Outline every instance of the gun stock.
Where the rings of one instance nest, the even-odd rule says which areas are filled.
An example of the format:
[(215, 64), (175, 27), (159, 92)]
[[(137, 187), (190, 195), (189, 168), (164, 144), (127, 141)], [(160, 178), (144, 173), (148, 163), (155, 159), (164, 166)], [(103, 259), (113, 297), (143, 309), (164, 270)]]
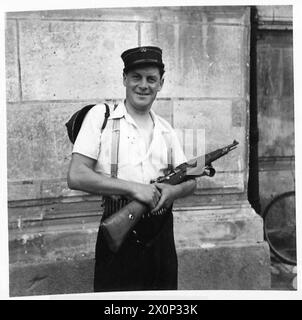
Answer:
[(148, 212), (148, 207), (142, 203), (134, 200), (128, 204), (118, 211), (110, 216), (102, 222), (101, 227), (106, 240), (109, 247), (112, 252), (117, 252), (120, 247), (130, 232), (134, 227), (140, 219), (144, 213)]

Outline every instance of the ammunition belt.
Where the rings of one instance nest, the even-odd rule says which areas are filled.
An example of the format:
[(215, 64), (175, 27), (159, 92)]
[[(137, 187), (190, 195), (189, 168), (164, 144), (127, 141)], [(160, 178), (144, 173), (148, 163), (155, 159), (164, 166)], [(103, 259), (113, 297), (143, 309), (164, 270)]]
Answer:
[[(122, 208), (132, 201), (124, 197), (119, 197), (118, 199), (114, 199), (110, 197), (105, 197), (104, 195), (103, 199), (103, 203), (102, 205), (104, 209), (103, 215), (103, 219), (107, 218), (108, 217)], [(161, 215), (165, 213), (166, 213), (167, 209), (163, 208), (153, 213), (149, 212), (148, 212), (142, 215), (142, 219), (147, 218), (149, 218), (153, 216)]]
[(103, 197), (103, 203), (102, 205), (104, 209), (103, 215), (104, 219), (108, 217), (122, 208), (129, 203), (129, 200), (126, 198), (122, 197), (118, 199), (113, 199), (109, 197)]

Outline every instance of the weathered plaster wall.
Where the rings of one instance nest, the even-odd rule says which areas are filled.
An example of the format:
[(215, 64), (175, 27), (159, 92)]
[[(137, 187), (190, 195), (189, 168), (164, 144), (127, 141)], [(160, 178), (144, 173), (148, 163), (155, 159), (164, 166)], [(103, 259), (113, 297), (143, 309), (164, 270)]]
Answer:
[(260, 29), (258, 33), (257, 48), (257, 92), (259, 139), (258, 145), (259, 159), (259, 189), (262, 212), (271, 199), (277, 194), (295, 189), (295, 159), (294, 108), (293, 45), (292, 22), (292, 6), (277, 6), (274, 10), (270, 7), (258, 7), (259, 20)]
[(262, 26), (266, 28), (271, 26), (274, 30), (279, 29), (281, 30), (287, 27), (290, 29), (292, 28), (293, 14), (293, 6), (289, 5), (280, 5), (282, 6), (274, 5), (268, 5), (264, 6), (257, 6), (257, 13), (259, 20), (260, 26)]
[[(139, 45), (158, 45), (162, 47), (167, 70), (165, 85), (154, 108), (177, 128), (193, 130), (195, 135), (198, 128), (205, 132), (206, 152), (237, 140), (242, 144), (236, 154), (217, 162), (217, 177), (209, 181), (203, 180), (202, 188), (235, 188), (242, 192), (246, 184), (245, 167), (246, 163), (245, 132), (246, 127), (247, 87), (248, 29), (246, 25), (247, 17), (245, 8), (171, 8), (156, 9), (108, 9), (20, 13), (7, 13), (7, 44), (6, 48), (7, 77), (8, 161), (8, 174), (9, 200), (38, 199), (74, 195), (66, 186), (66, 173), (70, 157), (71, 146), (66, 135), (64, 124), (71, 114), (80, 107), (91, 102), (123, 99), (121, 52), (127, 48)], [(192, 157), (198, 148), (192, 144), (186, 152)]]
[[(218, 174), (213, 178), (201, 178), (195, 195), (177, 202), (175, 210), (175, 235), (179, 259), (179, 277), (180, 289), (198, 288), (211, 289), (244, 289), (269, 288), (268, 250), (262, 236), (262, 221), (251, 209), (246, 199), (247, 184), (249, 85), (249, 38), (250, 32), (249, 7), (186, 7), (77, 10), (7, 13), (6, 39), (8, 151), (8, 177), (11, 295), (19, 295), (91, 291), (94, 244), (101, 211), (98, 197), (69, 190), (66, 184), (66, 175), (71, 149), (64, 126), (71, 114), (85, 104), (123, 99), (121, 51), (139, 45), (158, 45), (162, 47), (166, 69), (165, 85), (153, 108), (176, 128), (182, 141), (186, 141), (187, 155), (194, 154), (203, 147), (196, 143), (202, 140), (196, 134), (204, 133), (207, 152), (236, 140), (240, 142), (239, 149), (214, 163)], [(202, 258), (210, 263), (200, 266)], [(187, 266), (188, 259), (194, 264)], [(78, 275), (84, 271), (85, 277)]]

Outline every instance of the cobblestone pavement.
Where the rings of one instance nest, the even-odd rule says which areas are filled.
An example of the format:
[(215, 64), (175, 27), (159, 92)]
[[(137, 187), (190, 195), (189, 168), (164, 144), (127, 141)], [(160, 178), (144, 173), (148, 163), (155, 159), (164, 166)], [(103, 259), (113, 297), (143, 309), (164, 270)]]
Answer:
[(271, 261), (271, 289), (274, 290), (297, 290), (297, 268), (298, 267), (287, 264), (280, 262), (274, 258), (272, 256)]

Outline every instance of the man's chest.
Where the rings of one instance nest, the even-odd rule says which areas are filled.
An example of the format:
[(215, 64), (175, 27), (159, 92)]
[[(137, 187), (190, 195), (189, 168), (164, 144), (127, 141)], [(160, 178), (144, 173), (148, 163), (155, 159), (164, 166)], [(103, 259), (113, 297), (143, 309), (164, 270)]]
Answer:
[(145, 151), (147, 153), (151, 145), (153, 139), (153, 135), (154, 131), (153, 124), (152, 126), (148, 126), (139, 128), (139, 132), (137, 134), (138, 139), (142, 139), (144, 143)]
[[(164, 139), (159, 131), (152, 127), (138, 128), (131, 125), (121, 119), (120, 126), (118, 149), (118, 160), (120, 165), (133, 164), (144, 161), (151, 161), (162, 167), (162, 163), (167, 161), (166, 157), (167, 151), (167, 147)], [(112, 149), (117, 147), (112, 143), (112, 122), (102, 134), (101, 140), (100, 153), (101, 161), (107, 163), (111, 160)]]

